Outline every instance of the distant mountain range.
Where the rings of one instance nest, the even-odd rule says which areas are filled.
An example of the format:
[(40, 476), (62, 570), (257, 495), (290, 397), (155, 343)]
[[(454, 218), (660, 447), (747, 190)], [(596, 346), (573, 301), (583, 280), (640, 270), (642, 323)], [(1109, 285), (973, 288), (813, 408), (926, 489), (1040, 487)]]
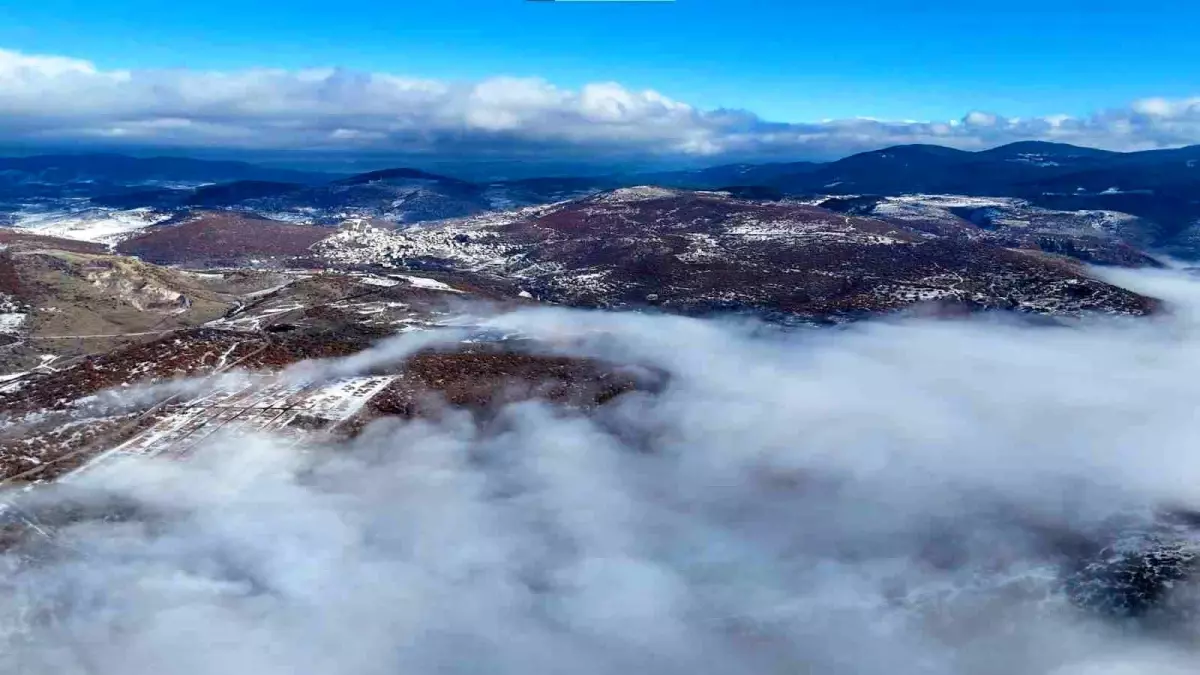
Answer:
[(1200, 146), (1127, 153), (1122, 153), (1048, 142), (1019, 142), (975, 153), (931, 145), (904, 145), (854, 155), (834, 162), (721, 166), (708, 169), (654, 175), (656, 184), (684, 187), (716, 189), (735, 187), (765, 196), (866, 195), (881, 197), (921, 194), (983, 196), (1021, 199), (1036, 207), (1064, 211), (1102, 211), (1126, 213), (1156, 223), (1146, 246), (1194, 258), (1200, 245)]
[(410, 168), (397, 168), (375, 171), (344, 177), (303, 175), (304, 180), (283, 181), (257, 177), (195, 185), (178, 182), (156, 186), (143, 184), (99, 191), (89, 198), (97, 206), (122, 209), (149, 208), (164, 210), (207, 209), (239, 209), (287, 217), (302, 216), (307, 223), (334, 224), (351, 217), (375, 219), (401, 224), (472, 215), (483, 212), (564, 200), (624, 185), (621, 178), (591, 178), (575, 177), (527, 179), (489, 183), (478, 183)]
[(204, 160), (178, 157), (162, 157), (140, 158), (116, 154), (64, 154), (18, 157), (0, 157), (0, 185), (33, 184), (61, 185), (75, 183), (108, 186), (161, 182), (190, 183), (225, 182), (239, 180), (265, 180), (310, 183), (319, 183), (329, 180), (330, 174), (325, 174), (265, 167), (245, 162)]
[[(0, 216), (35, 203), (84, 198), (97, 207), (120, 209), (148, 208), (157, 210), (236, 209), (314, 224), (334, 224), (352, 216), (404, 224), (561, 201), (612, 189), (642, 185), (726, 191), (740, 198), (763, 200), (818, 197), (886, 198), (907, 195), (954, 195), (1019, 199), (1036, 208), (1067, 212), (1115, 211), (1147, 221), (1146, 235), (1138, 244), (1191, 258), (1200, 255), (1200, 145), (1176, 149), (1123, 153), (1045, 142), (1019, 142), (975, 153), (932, 145), (904, 145), (858, 154), (828, 163), (807, 162), (723, 165), (697, 170), (538, 178), (487, 182), (470, 181), (411, 168), (395, 168), (348, 176), (263, 167), (248, 163), (163, 157), (141, 158), (104, 154), (54, 155), (0, 159)], [(834, 202), (830, 208), (860, 208), (864, 202)]]
[[(1041, 141), (1025, 141), (974, 152), (933, 145), (902, 145), (856, 154), (831, 162), (785, 162), (728, 164), (693, 170), (641, 172), (627, 171), (600, 176), (576, 176), (577, 180), (626, 183), (633, 181), (692, 188), (746, 185), (769, 186), (790, 191), (822, 190), (831, 187), (863, 192), (930, 191), (965, 193), (972, 190), (1025, 189), (1032, 183), (1066, 177), (1082, 180), (1086, 189), (1119, 187), (1106, 184), (1112, 177), (1139, 186), (1169, 185), (1182, 176), (1178, 172), (1198, 168), (1200, 145), (1171, 149), (1124, 153)], [(355, 174), (306, 171), (269, 167), (241, 161), (222, 161), (176, 157), (133, 157), (119, 154), (91, 153), (0, 157), (0, 176), (7, 182), (131, 184), (157, 182), (206, 183), (248, 180), (318, 184), (355, 175), (362, 181), (399, 176), (452, 180), (445, 172), (431, 172), (410, 168), (394, 168)], [(521, 182), (545, 180), (523, 178), (511, 181), (460, 180), (465, 183)]]

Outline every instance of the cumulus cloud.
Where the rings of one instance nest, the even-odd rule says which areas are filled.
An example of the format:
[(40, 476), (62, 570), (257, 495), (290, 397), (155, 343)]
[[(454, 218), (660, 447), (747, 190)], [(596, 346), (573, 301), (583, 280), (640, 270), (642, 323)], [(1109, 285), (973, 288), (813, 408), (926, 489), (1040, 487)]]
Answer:
[(1200, 99), (1176, 100), (1149, 99), (1084, 117), (1052, 116), (1020, 119), (971, 110), (958, 120), (918, 122), (856, 119), (803, 123), (770, 122), (744, 110), (703, 110), (652, 91), (633, 91), (615, 83), (593, 83), (573, 91), (536, 78), (498, 77), (471, 84), (336, 69), (294, 70), (263, 69), (223, 72), (180, 70), (104, 70), (85, 60), (0, 50), (0, 140), (38, 142), (84, 141), (97, 143), (196, 146), (250, 149), (297, 149), (510, 156), (531, 153), (590, 153), (594, 156), (773, 158), (827, 158), (900, 143), (934, 143), (974, 150), (1016, 140), (1043, 139), (1122, 150), (1159, 148), (1200, 142)]
[[(587, 417), (531, 403), (513, 405), (486, 422), (452, 412), (426, 422), (377, 423), (348, 445), (301, 452), (269, 438), (217, 439), (192, 459), (111, 465), (71, 487), (27, 493), (21, 507), (40, 513), (69, 497), (74, 522), (46, 542), (0, 556), (0, 670), (38, 675), (182, 673), (189, 675), (382, 675), (386, 673), (818, 673), (868, 675), (1185, 673), (1195, 669), (1197, 625), (1183, 621), (1182, 634), (1150, 632), (1083, 612), (1066, 600), (1059, 582), (1065, 550), (1107, 529), (1115, 516), (1161, 506), (1200, 508), (1200, 465), (1195, 456), (1194, 402), (1200, 394), (1200, 291), (1195, 280), (1164, 274), (1121, 272), (1124, 281), (1175, 302), (1176, 314), (1156, 320), (1046, 328), (985, 320), (873, 322), (841, 330), (782, 332), (758, 325), (551, 309), (500, 315), (488, 323), (539, 338), (558, 352), (646, 364), (670, 375), (662, 390), (623, 397)], [(336, 369), (324, 362), (313, 372), (346, 374), (432, 343), (414, 335)]]

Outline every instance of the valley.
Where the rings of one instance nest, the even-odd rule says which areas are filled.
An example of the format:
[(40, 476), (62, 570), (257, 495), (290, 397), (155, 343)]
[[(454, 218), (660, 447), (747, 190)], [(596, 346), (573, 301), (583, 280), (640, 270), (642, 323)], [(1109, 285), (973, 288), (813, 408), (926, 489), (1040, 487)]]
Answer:
[[(796, 355), (828, 348), (830, 335), (865, 341), (875, 331), (967, 332), (990, 322), (1016, 339), (1117, 331), (1117, 327), (1183, 322), (1173, 298), (1121, 283), (1105, 270), (1160, 272), (1200, 253), (1191, 240), (1190, 204), (1143, 209), (1139, 171), (1112, 175), (1110, 188), (1049, 194), (1027, 181), (1069, 183), (1076, 172), (1118, 171), (1112, 157), (1058, 148), (1023, 147), (986, 156), (904, 147), (824, 164), (735, 165), (691, 172), (473, 182), (407, 168), (333, 177), (191, 163), (146, 173), (136, 160), (101, 182), (79, 168), (38, 166), (37, 182), (5, 173), (0, 265), (0, 482), (7, 490), (0, 506), (6, 551), (55, 550), (77, 524), (112, 514), (37, 507), (37, 495), (56, 489), (81, 489), (145, 462), (198, 462), (211, 449), (270, 445), (302, 461), (326, 462), (356, 448), (382, 453), (378, 434), (428, 434), (442, 444), (465, 443), (482, 457), (528, 423), (570, 426), (600, 448), (611, 442), (672, 462), (725, 437), (693, 437), (715, 418), (749, 434), (790, 416), (809, 420), (804, 442), (827, 443), (823, 403), (807, 394), (765, 399), (763, 392), (823, 381), (822, 395), (845, 397), (846, 419), (873, 420), (848, 382), (800, 367), (777, 346), (794, 342)], [(1035, 553), (998, 571), (976, 561), (954, 562), (954, 523), (917, 556), (970, 577), (947, 599), (933, 582), (889, 590), (888, 601), (923, 619), (973, 609), (994, 592), (1044, 594), (1105, 615), (1146, 611), (1167, 585), (1190, 576), (1200, 537), (1182, 513), (1076, 526), (1020, 521)], [(797, 484), (825, 491), (823, 467), (759, 466), (748, 458), (747, 481), (784, 499), (808, 500)], [(899, 422), (879, 437), (936, 446), (942, 436), (988, 445), (953, 426), (910, 440)], [(903, 386), (879, 392), (886, 407), (905, 407)], [(768, 366), (736, 361), (740, 349), (769, 354)], [(887, 360), (888, 349), (871, 345), (868, 371)], [(639, 415), (665, 405), (666, 428)], [(762, 447), (784, 447), (797, 435), (781, 431)], [(954, 383), (959, 396), (970, 400), (977, 388)], [(982, 404), (956, 412), (969, 418), (989, 408)], [(852, 350), (833, 362), (858, 360)], [(791, 401), (819, 401), (793, 410)]]
[[(215, 406), (168, 398), (108, 418), (89, 409), (97, 394), (245, 371), (266, 383), (295, 363), (354, 354), (394, 335), (460, 330), (512, 309), (551, 306), (704, 316), (751, 316), (793, 329), (843, 324), (878, 316), (950, 316), (991, 311), (1062, 323), (1097, 316), (1144, 316), (1163, 312), (1162, 302), (1101, 280), (1087, 265), (1156, 269), (1170, 226), (1148, 217), (1112, 210), (1064, 210), (1027, 197), (961, 194), (755, 194), (705, 183), (758, 182), (763, 189), (782, 190), (787, 176), (869, 169), (915, 152), (927, 162), (948, 161), (941, 155), (906, 148), (854, 157), (832, 165), (744, 165), (653, 177), (665, 186), (626, 184), (648, 176), (473, 183), (413, 169), (386, 170), (345, 177), (287, 174), (288, 181), (251, 165), (139, 160), (110, 164), (101, 181), (85, 158), (30, 159), (4, 175), (9, 214), (0, 234), (0, 310), (0, 404), (7, 412), (6, 477), (56, 475), (40, 466), (70, 458), (66, 466), (151, 437), (188, 438), (194, 429), (220, 427), (258, 404)], [(1035, 147), (994, 157), (1007, 181), (1023, 171), (1059, 176), (1057, 166), (1091, 167), (1106, 159), (1055, 148), (1033, 160)], [(524, 358), (525, 342), (484, 331), (458, 349), (469, 361), (484, 344), (494, 358)], [(538, 366), (522, 366), (521, 374), (493, 373), (480, 385), (539, 391), (549, 374)], [(335, 421), (349, 430), (396, 387), (380, 386)], [(414, 400), (458, 386), (439, 379), (408, 391)], [(580, 382), (598, 381), (599, 373), (579, 371)], [(390, 370), (369, 377), (403, 377)]]

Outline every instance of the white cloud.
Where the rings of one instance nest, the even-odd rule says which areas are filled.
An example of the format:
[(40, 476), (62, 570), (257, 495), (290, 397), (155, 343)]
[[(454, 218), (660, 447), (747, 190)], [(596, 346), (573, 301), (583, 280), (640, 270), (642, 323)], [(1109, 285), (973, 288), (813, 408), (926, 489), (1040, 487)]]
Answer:
[(993, 114), (977, 111), (973, 111), (968, 113), (963, 119), (963, 123), (969, 126), (982, 127), (995, 127), (1005, 121)]
[[(217, 436), (188, 462), (153, 460), (111, 466), (69, 486), (4, 495), (30, 514), (70, 513), (79, 522), (0, 555), (0, 671), (33, 675), (386, 675), (394, 673), (764, 674), (810, 672), (834, 675), (1079, 675), (1195, 672), (1200, 621), (1190, 612), (1171, 624), (1106, 622), (1074, 608), (1058, 582), (1081, 543), (1145, 525), (1152, 506), (1200, 507), (1194, 402), (1200, 394), (1200, 282), (1170, 273), (1122, 271), (1119, 280), (1175, 303), (1176, 313), (1145, 322), (1103, 321), (1053, 329), (972, 319), (868, 323), (843, 330), (778, 333), (758, 327), (665, 316), (541, 309), (493, 317), (490, 326), (539, 338), (561, 352), (648, 366), (668, 377), (653, 391), (619, 398), (585, 416), (529, 403), (508, 406), (486, 421), (450, 411), (426, 421), (375, 423), (353, 442), (296, 453), (294, 440)], [(296, 367), (291, 375), (332, 377), (366, 370), (429, 347), (438, 335), (409, 333), (365, 354)], [(1195, 599), (1198, 580), (1176, 583), (1167, 598)], [(122, 389), (113, 397), (160, 401), (162, 393)], [(205, 392), (195, 381), (171, 384), (175, 391)]]
[(969, 111), (959, 120), (895, 121), (861, 118), (804, 123), (772, 123), (744, 110), (702, 110), (652, 90), (634, 91), (614, 82), (592, 83), (572, 91), (538, 78), (497, 77), (477, 82), (448, 82), (342, 69), (209, 71), (175, 70), (104, 70), (85, 60), (0, 50), (0, 141), (58, 142), (74, 140), (259, 149), (338, 149), (388, 152), (517, 155), (525, 153), (586, 153), (590, 156), (829, 157), (900, 143), (937, 143), (971, 150), (1018, 140), (1043, 139), (1121, 150), (1160, 148), (1200, 142), (1200, 98), (1173, 100), (1150, 98), (1081, 118), (1059, 115), (1017, 119), (989, 112)]

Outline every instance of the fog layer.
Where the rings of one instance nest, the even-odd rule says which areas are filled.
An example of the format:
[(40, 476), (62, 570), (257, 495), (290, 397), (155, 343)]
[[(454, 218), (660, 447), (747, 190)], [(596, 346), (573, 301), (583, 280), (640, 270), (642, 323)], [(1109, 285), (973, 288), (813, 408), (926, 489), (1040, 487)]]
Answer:
[[(512, 405), (484, 423), (461, 411), (417, 422), (379, 421), (350, 443), (300, 452), (270, 438), (215, 442), (189, 462), (134, 462), (91, 474), (68, 494), (48, 489), (24, 496), (30, 507), (67, 497), (85, 504), (120, 503), (127, 518), (84, 518), (39, 546), (18, 548), (1, 560), (0, 671), (31, 674), (360, 675), (391, 673), (760, 673), (949, 674), (1190, 672), (1197, 656), (1188, 622), (1160, 632), (1088, 612), (1067, 601), (1061, 583), (1077, 555), (1159, 509), (1200, 509), (1196, 407), (1200, 397), (1200, 283), (1165, 272), (1118, 279), (1172, 302), (1175, 314), (1142, 321), (1095, 320), (1073, 327), (1034, 327), (1000, 319), (881, 321), (839, 330), (782, 332), (758, 324), (560, 310), (523, 311), (490, 319), (494, 328), (523, 333), (556, 352), (601, 358), (667, 375), (660, 390), (625, 395), (587, 415), (532, 402)], [(431, 345), (427, 335), (398, 338), (361, 357), (294, 368), (294, 377), (347, 375)]]

